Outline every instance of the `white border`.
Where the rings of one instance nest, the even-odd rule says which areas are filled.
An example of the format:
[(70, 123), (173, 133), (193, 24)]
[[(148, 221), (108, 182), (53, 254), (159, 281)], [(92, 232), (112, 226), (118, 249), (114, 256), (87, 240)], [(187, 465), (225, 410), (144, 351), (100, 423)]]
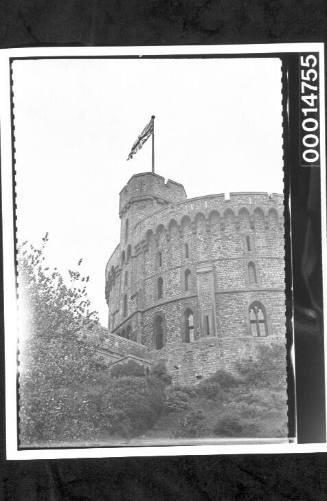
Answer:
[[(119, 447), (68, 449), (17, 450), (16, 409), (16, 335), (17, 329), (16, 298), (13, 226), (11, 122), (9, 57), (55, 57), (66, 56), (77, 57), (137, 55), (177, 55), (196, 54), (239, 55), (256, 53), (265, 54), (292, 52), (318, 52), (320, 57), (320, 125), (321, 165), (321, 204), (322, 235), (326, 235), (326, 167), (325, 144), (325, 110), (324, 45), (320, 43), (292, 43), (290, 44), (270, 44), (207, 46), (163, 46), (141, 47), (72, 47), (4, 49), (0, 51), (0, 75), (2, 75), (0, 93), (1, 158), (2, 172), (2, 205), (4, 277), (5, 346), (6, 375), (6, 427), (7, 459), (91, 458), (100, 457), (199, 455), (226, 454), (289, 453), (304, 452), (302, 453), (327, 452), (327, 444), (303, 444), (289, 443), (218, 445)], [(323, 289), (327, 291), (327, 240), (323, 238), (322, 243), (323, 273)], [(324, 311), (327, 312), (327, 299), (324, 293)], [(325, 346), (325, 369), (327, 375), (327, 359)]]

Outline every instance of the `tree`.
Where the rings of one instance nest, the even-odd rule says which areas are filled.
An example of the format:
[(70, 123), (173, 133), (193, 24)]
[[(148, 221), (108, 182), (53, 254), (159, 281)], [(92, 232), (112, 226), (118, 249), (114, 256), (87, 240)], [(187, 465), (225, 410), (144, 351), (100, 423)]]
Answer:
[[(37, 248), (25, 241), (18, 250), (19, 314), (20, 323), (19, 336), (20, 363), (19, 394), (20, 422), (20, 444), (34, 444), (42, 442), (65, 440), (76, 440), (80, 432), (79, 427), (81, 422), (91, 420), (93, 403), (85, 390), (87, 386), (95, 382), (99, 371), (99, 363), (95, 355), (96, 345), (86, 333), (98, 325), (97, 313), (91, 310), (86, 288), (89, 277), (82, 276), (80, 269), (82, 259), (78, 262), (77, 271), (69, 270), (69, 284), (65, 280), (56, 268), (51, 270), (45, 263), (44, 251), (48, 240), (48, 233), (42, 240), (42, 246)], [(85, 428), (92, 429), (90, 421)]]

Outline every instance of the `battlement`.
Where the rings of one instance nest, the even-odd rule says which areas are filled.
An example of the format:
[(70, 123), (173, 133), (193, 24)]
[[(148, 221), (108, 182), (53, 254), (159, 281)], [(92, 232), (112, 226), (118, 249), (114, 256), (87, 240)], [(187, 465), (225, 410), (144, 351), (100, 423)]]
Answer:
[(148, 200), (154, 200), (161, 204), (177, 203), (186, 200), (186, 193), (182, 184), (169, 180), (165, 183), (165, 180), (162, 176), (149, 172), (133, 175), (120, 193), (119, 214), (121, 218), (124, 214), (133, 203)]

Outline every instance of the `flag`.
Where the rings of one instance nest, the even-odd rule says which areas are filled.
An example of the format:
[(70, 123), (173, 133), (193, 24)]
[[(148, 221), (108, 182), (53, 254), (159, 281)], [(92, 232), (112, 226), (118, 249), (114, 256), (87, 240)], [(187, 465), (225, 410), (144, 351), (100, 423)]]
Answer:
[(127, 159), (128, 160), (132, 159), (135, 154), (141, 149), (143, 145), (147, 140), (153, 133), (153, 129), (154, 127), (153, 123), (154, 121), (154, 117), (151, 117), (151, 119), (136, 140), (133, 145)]

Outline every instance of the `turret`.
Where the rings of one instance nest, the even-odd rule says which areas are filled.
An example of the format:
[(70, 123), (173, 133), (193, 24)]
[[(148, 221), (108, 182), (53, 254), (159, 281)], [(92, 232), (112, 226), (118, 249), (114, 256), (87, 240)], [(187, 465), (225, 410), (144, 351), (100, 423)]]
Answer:
[(186, 193), (182, 184), (169, 180), (165, 183), (164, 177), (149, 172), (133, 175), (120, 193), (119, 215), (121, 219), (121, 245), (123, 246), (128, 242), (130, 233), (137, 222), (146, 217), (170, 204), (180, 202), (186, 200)]

